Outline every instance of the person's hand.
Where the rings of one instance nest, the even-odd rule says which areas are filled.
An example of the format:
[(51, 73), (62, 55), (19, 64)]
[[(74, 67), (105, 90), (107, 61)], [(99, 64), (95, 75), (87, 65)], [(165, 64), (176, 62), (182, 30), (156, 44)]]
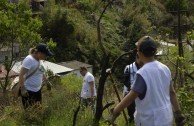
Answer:
[(19, 89), (21, 89), (21, 96), (26, 97), (29, 95), (28, 92), (24, 86), (23, 86)]
[(116, 118), (120, 115), (120, 113), (114, 114), (116, 113), (113, 113), (114, 108), (113, 107), (110, 111), (110, 115), (108, 121), (111, 125), (116, 126), (118, 125), (115, 123)]
[(49, 90), (50, 92), (52, 85), (48, 80), (46, 82), (47, 90)]
[(178, 111), (174, 112), (174, 114), (176, 126), (184, 126), (184, 125), (186, 122), (186, 120), (184, 116), (181, 111)]

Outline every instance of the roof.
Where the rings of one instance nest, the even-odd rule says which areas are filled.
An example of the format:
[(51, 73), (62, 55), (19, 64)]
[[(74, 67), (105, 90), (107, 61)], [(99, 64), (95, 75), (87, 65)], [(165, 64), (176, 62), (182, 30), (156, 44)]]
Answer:
[[(64, 73), (68, 72), (73, 71), (73, 69), (65, 67), (61, 65), (56, 64), (48, 61), (43, 61), (45, 68), (50, 70), (55, 74)], [(22, 61), (19, 61), (15, 63), (12, 69), (14, 72), (19, 73), (20, 69), (21, 69)]]
[(12, 68), (13, 71), (17, 73), (19, 73), (21, 68), (22, 62), (23, 61), (18, 61), (17, 63), (16, 61)]
[[(12, 47), (4, 46), (1, 44), (0, 45), (0, 51), (2, 52), (11, 51), (12, 49)], [(13, 47), (13, 51), (15, 52), (19, 52), (19, 49), (20, 45), (18, 44), (14, 44)]]
[(44, 63), (45, 68), (50, 70), (55, 74), (64, 73), (68, 72), (73, 71), (73, 69), (60, 65), (47, 61), (43, 61)]
[(48, 0), (34, 0), (32, 1), (39, 2), (43, 2)]
[(75, 70), (80, 69), (81, 66), (85, 66), (87, 68), (92, 67), (92, 65), (88, 64), (75, 60), (71, 61), (68, 61), (59, 63), (57, 64), (68, 67)]
[(175, 44), (166, 42), (164, 41), (160, 41), (159, 45), (160, 43), (160, 46), (157, 51), (157, 55), (156, 53), (157, 56), (162, 55), (166, 54), (165, 53), (165, 51), (166, 49), (164, 48), (169, 47), (175, 46)]
[(163, 41), (162, 42), (161, 40), (160, 45), (165, 46), (175, 46), (175, 44), (174, 43), (170, 43)]

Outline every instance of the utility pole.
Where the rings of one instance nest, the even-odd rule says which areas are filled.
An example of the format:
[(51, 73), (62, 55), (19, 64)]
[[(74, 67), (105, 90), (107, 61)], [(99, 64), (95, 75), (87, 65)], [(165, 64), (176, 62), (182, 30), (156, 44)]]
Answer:
[[(181, 23), (181, 14), (180, 10), (181, 12), (180, 7), (180, 0), (177, 0), (177, 11), (178, 15), (177, 13), (178, 19), (178, 46), (179, 58), (180, 58), (182, 59), (184, 57), (183, 48), (182, 39), (181, 32), (182, 34), (181, 30), (182, 32)], [(178, 70), (179, 74), (178, 73), (179, 77), (179, 83), (180, 81), (179, 86), (183, 87), (184, 83), (184, 73), (183, 75), (182, 71), (184, 68), (184, 67), (181, 61), (180, 60), (180, 59), (178, 59), (178, 66), (180, 70)]]
[(177, 13), (178, 17), (178, 45), (179, 57), (184, 57), (183, 48), (182, 40), (181, 33), (182, 29), (181, 28), (181, 15), (180, 4), (180, 0), (178, 0), (177, 3), (177, 11), (178, 15)]
[(178, 78), (178, 80), (175, 79), (175, 83), (178, 82), (178, 87), (183, 87), (185, 82), (183, 70), (185, 69), (185, 67), (181, 60), (183, 58), (184, 58), (183, 44), (182, 39), (182, 33), (187, 29), (185, 29), (187, 25), (188, 24), (184, 25), (181, 19), (184, 14), (188, 13), (188, 10), (182, 10), (181, 5), (181, 0), (176, 0), (176, 10), (170, 11), (168, 12), (176, 14), (177, 18), (177, 24), (173, 26), (175, 30), (174, 33), (175, 33), (178, 40), (178, 54), (179, 58), (177, 60), (177, 66), (176, 70), (177, 74), (176, 75)]

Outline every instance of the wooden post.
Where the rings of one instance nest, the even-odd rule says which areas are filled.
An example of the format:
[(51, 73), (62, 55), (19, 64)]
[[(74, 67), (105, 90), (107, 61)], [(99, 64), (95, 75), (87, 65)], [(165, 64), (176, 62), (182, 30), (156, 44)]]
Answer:
[[(112, 84), (113, 82), (113, 87), (119, 102), (121, 102), (121, 98), (120, 98), (115, 82), (114, 84), (114, 80), (110, 71), (109, 70), (109, 74)], [(128, 124), (128, 120), (125, 112), (123, 109), (123, 115), (125, 119), (127, 124)]]

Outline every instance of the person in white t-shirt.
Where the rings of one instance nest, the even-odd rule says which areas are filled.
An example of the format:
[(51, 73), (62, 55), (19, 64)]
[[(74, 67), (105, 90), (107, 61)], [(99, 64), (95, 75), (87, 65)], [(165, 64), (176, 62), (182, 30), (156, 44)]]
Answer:
[(184, 126), (186, 120), (180, 109), (180, 108), (173, 85), (170, 71), (168, 67), (155, 59), (154, 57), (157, 51), (157, 47), (155, 42), (153, 38), (149, 36), (143, 36), (137, 43), (137, 53), (140, 59), (144, 65), (137, 71), (136, 78), (130, 91), (124, 99), (113, 109), (112, 108), (112, 113), (109, 119), (110, 123), (114, 124), (115, 119), (117, 118), (119, 114), (124, 108), (128, 106), (135, 100), (136, 107), (135, 124), (137, 126), (173, 126), (173, 110), (174, 114), (176, 126)]
[[(136, 77), (136, 73), (137, 71), (143, 64), (139, 59), (138, 55), (136, 55), (136, 57), (135, 62), (134, 62), (131, 64), (126, 66), (124, 70), (124, 83), (123, 94), (123, 98), (128, 94), (131, 89), (133, 83)], [(129, 122), (133, 122), (134, 120), (135, 106), (135, 102), (132, 103), (132, 104), (127, 107), (127, 109), (129, 117)]]
[[(19, 83), (21, 87), (21, 91), (22, 101), (24, 109), (26, 109), (31, 106), (37, 103), (41, 103), (42, 97), (41, 92), (41, 88), (43, 79), (46, 79), (45, 73), (45, 69), (42, 61), (40, 60), (43, 60), (48, 56), (54, 55), (53, 54), (46, 45), (47, 44), (40, 43), (34, 48), (30, 49), (29, 55), (23, 60), (22, 65), (19, 76)], [(28, 79), (25, 79), (26, 78)]]
[(89, 72), (88, 73), (86, 66), (85, 68), (84, 66), (80, 68), (80, 73), (83, 77), (83, 81), (81, 93), (81, 105), (87, 107), (88, 105), (92, 107), (94, 107), (95, 102), (96, 98), (96, 93), (95, 80), (94, 76)]

